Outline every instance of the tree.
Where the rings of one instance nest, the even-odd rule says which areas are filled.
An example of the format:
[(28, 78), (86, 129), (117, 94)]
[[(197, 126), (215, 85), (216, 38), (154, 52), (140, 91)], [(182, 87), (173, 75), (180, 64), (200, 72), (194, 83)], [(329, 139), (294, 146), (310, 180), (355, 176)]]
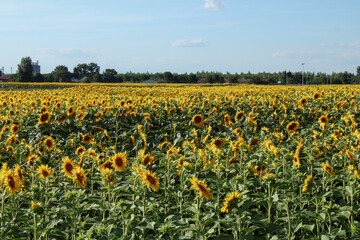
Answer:
[(69, 72), (67, 67), (63, 65), (58, 65), (51, 73), (55, 82), (70, 82), (72, 77), (70, 72)]
[(171, 83), (174, 82), (174, 77), (172, 73), (170, 72), (164, 72), (164, 79), (167, 83)]
[(31, 82), (33, 73), (32, 61), (30, 57), (24, 57), (23, 59), (22, 57), (20, 64), (18, 64), (18, 68), (17, 79), (19, 82)]
[(43, 76), (41, 73), (38, 73), (33, 76), (33, 81), (36, 82), (44, 82), (45, 80), (44, 74)]
[(83, 64), (78, 64), (73, 70), (73, 72), (74, 76), (80, 79), (86, 76), (92, 78), (95, 74), (100, 72), (100, 67), (95, 63), (91, 63), (87, 64), (85, 63), (81, 63)]
[(117, 71), (113, 69), (105, 69), (105, 70), (102, 75), (102, 81), (105, 82), (111, 83), (112, 81), (112, 83), (116, 82), (116, 79)]
[(232, 83), (237, 83), (237, 79), (238, 79), (236, 75), (231, 75), (229, 78), (229, 82)]
[(357, 69), (357, 81), (358, 79), (357, 83), (360, 83), (360, 66), (358, 66)]

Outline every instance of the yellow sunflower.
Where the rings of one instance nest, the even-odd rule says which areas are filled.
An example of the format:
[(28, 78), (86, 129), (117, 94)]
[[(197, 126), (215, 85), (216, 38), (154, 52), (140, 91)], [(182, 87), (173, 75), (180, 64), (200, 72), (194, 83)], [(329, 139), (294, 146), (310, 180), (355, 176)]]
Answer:
[(21, 190), (21, 183), (20, 183), (18, 178), (15, 173), (11, 170), (9, 170), (3, 173), (3, 181), (5, 185), (6, 189), (7, 190), (12, 194), (14, 195)]
[(49, 122), (50, 120), (51, 115), (50, 114), (49, 112), (45, 112), (41, 114), (39, 119), (38, 122), (40, 124), (44, 124)]
[(69, 116), (74, 114), (75, 112), (75, 108), (72, 106), (71, 105), (68, 109), (68, 114)]
[(218, 149), (220, 149), (225, 143), (225, 139), (219, 138), (214, 139), (211, 143), (211, 145), (217, 148)]
[(243, 112), (245, 111), (240, 111), (236, 113), (235, 117), (235, 121), (238, 121), (242, 118), (246, 116), (247, 115)]
[(93, 136), (91, 135), (84, 134), (86, 135), (81, 134), (82, 138), (81, 142), (87, 144), (91, 142), (93, 138)]
[(297, 122), (292, 121), (292, 122), (289, 123), (286, 128), (289, 133), (292, 132), (296, 131), (299, 127), (299, 123)]
[(62, 170), (64, 173), (66, 177), (71, 178), (72, 178), (74, 169), (75, 169), (75, 165), (73, 161), (68, 158), (70, 157), (66, 157), (63, 159)]
[(57, 118), (57, 123), (61, 123), (65, 121), (66, 119), (67, 121), (68, 115), (66, 114), (65, 114), (61, 115), (61, 116)]
[(325, 126), (329, 121), (329, 120), (326, 115), (322, 115), (318, 120), (318, 122), (323, 129)]
[(200, 114), (196, 114), (198, 115), (194, 115), (192, 119), (192, 121), (194, 124), (194, 125), (199, 127), (203, 125), (204, 121), (204, 119), (202, 115)]
[(141, 172), (141, 179), (143, 184), (148, 186), (149, 187), (154, 191), (158, 191), (159, 187), (159, 178), (156, 177), (154, 173), (149, 170), (148, 170)]
[(76, 149), (75, 154), (80, 155), (81, 155), (86, 151), (85, 147), (81, 146), (80, 146)]
[(19, 164), (16, 164), (14, 168), (14, 172), (17, 177), (19, 181), (20, 185), (24, 185), (25, 183), (25, 179), (23, 174), (24, 172), (25, 171), (21, 169)]
[(191, 188), (196, 189), (198, 192), (200, 196), (204, 196), (206, 200), (210, 200), (212, 198), (212, 194), (210, 193), (210, 189), (208, 188), (207, 187), (204, 180), (200, 182), (199, 181), (197, 177), (193, 177), (189, 179), (192, 184)]
[(12, 133), (12, 134), (16, 134), (19, 130), (19, 126), (15, 124), (13, 125), (12, 126), (10, 129)]
[(328, 162), (324, 163), (321, 163), (321, 166), (325, 172), (327, 172), (330, 176), (334, 176), (335, 175), (334, 170), (333, 170)]
[(51, 167), (48, 167), (48, 165), (43, 165), (43, 164), (38, 167), (36, 172), (39, 173), (41, 178), (45, 179), (49, 177), (52, 177), (54, 174), (54, 172)]
[(87, 174), (84, 169), (78, 166), (73, 170), (73, 174), (72, 178), (79, 187), (84, 188), (86, 187), (87, 183), (87, 178), (86, 176)]
[(221, 209), (221, 212), (226, 213), (228, 213), (232, 208), (236, 207), (236, 204), (240, 197), (240, 193), (236, 191), (236, 192), (231, 192), (227, 198), (225, 198), (224, 205)]
[(144, 165), (149, 166), (155, 163), (154, 158), (154, 156), (147, 154), (145, 155), (143, 155), (141, 161)]
[(47, 150), (51, 151), (55, 146), (54, 139), (50, 136), (49, 136), (44, 140), (44, 144)]
[(39, 209), (40, 207), (40, 203), (36, 202), (32, 200), (31, 201), (31, 208), (34, 209)]
[(115, 170), (120, 172), (124, 171), (128, 163), (127, 162), (127, 153), (125, 152), (121, 153), (118, 153), (114, 155), (111, 159), (112, 165), (115, 169)]
[(307, 99), (305, 98), (303, 98), (299, 101), (300, 105), (305, 105), (307, 103)]
[(320, 93), (315, 93), (313, 97), (314, 100), (318, 100), (316, 99), (320, 98), (321, 94), (320, 96)]

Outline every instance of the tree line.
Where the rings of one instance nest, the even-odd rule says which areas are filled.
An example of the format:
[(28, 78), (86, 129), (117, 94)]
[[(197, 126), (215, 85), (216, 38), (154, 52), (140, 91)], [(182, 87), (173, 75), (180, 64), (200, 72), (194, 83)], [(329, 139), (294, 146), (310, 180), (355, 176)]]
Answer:
[(318, 72), (319, 73), (309, 72), (296, 72), (286, 71), (271, 73), (266, 72), (254, 73), (230, 73), (212, 72), (204, 71), (193, 73), (184, 73), (180, 74), (167, 71), (162, 73), (132, 73), (134, 72), (119, 73), (114, 69), (106, 69), (100, 74), (100, 67), (95, 63), (81, 63), (74, 67), (72, 72), (64, 65), (58, 65), (51, 73), (45, 74), (33, 74), (31, 57), (24, 57), (18, 65), (18, 70), (13, 79), (18, 82), (70, 82), (74, 81), (88, 83), (92, 82), (107, 83), (121, 83), (126, 82), (137, 83), (146, 81), (151, 79), (155, 81), (160, 81), (168, 83), (196, 83), (200, 81), (207, 83), (222, 83), (226, 82), (233, 83), (237, 83), (241, 79), (246, 79), (253, 84), (287, 84), (291, 85), (312, 84), (360, 84), (360, 66), (357, 67), (356, 74), (345, 71), (337, 73), (334, 72), (330, 74)]

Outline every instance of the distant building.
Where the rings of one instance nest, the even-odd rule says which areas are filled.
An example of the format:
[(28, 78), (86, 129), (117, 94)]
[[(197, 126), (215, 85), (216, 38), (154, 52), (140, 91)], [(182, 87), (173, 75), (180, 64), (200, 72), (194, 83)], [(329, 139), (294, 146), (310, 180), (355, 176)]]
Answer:
[(10, 82), (12, 80), (12, 76), (0, 76), (0, 82)]
[(32, 62), (33, 72), (33, 74), (40, 74), (40, 67), (39, 63), (38, 65), (39, 61), (35, 62)]

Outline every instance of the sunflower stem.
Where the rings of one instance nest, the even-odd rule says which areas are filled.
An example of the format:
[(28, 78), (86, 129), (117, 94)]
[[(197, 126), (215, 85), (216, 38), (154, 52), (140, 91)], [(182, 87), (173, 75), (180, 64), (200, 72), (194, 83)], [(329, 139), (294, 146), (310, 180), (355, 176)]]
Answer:
[(4, 218), (4, 213), (5, 197), (5, 192), (6, 190), (4, 186), (2, 188), (2, 198), (1, 213), (1, 224), (2, 228), (1, 233), (3, 233), (3, 231), (4, 227), (3, 229), (5, 219)]
[(32, 214), (34, 215), (34, 240), (37, 240), (37, 224), (36, 213)]
[(143, 202), (143, 217), (145, 220), (146, 209), (145, 211), (145, 206), (146, 192), (146, 188), (144, 188), (143, 199), (142, 204)]

